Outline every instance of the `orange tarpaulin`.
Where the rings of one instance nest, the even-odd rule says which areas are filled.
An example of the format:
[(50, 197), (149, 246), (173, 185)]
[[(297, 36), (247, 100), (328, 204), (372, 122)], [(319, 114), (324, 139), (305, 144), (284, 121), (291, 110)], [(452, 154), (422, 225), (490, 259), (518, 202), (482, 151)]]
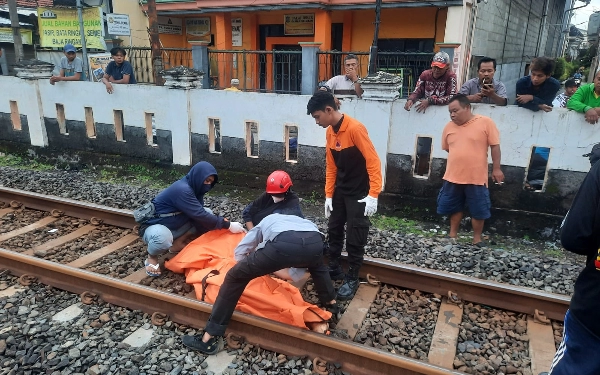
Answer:
[[(173, 258), (165, 262), (166, 268), (177, 273), (185, 273), (187, 283), (194, 286), (196, 293), (196, 297), (200, 300), (203, 294), (202, 281), (211, 271), (218, 271), (219, 275), (210, 276), (206, 279), (205, 302), (214, 303), (226, 274), (236, 263), (234, 259), (234, 250), (245, 234), (232, 234), (227, 228), (208, 232), (187, 245), (182, 251)], [(267, 275), (251, 280), (237, 304), (236, 310), (253, 315), (270, 319), (302, 328), (308, 329), (306, 323), (316, 323), (331, 319), (331, 313), (321, 309), (314, 305), (304, 301), (298, 289), (283, 280), (275, 279)]]

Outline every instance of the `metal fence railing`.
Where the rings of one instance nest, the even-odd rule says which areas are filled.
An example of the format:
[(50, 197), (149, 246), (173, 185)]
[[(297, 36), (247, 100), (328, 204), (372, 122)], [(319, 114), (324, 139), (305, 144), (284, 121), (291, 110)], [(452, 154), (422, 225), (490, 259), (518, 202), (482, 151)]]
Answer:
[[(132, 65), (136, 79), (138, 83), (154, 83), (152, 63), (151, 57), (152, 52), (150, 47), (132, 47), (126, 49), (128, 53), (128, 59)], [(165, 70), (177, 66), (182, 66), (193, 67), (193, 63), (191, 49), (173, 48), (161, 48), (161, 54)]]
[(301, 88), (302, 51), (281, 51), (277, 50), (267, 51), (241, 50), (209, 50), (209, 62), (210, 88), (221, 89), (229, 87), (231, 79), (236, 78), (240, 81), (239, 89), (243, 91), (271, 92), (295, 94), (300, 94)]
[[(383, 71), (402, 76), (403, 80), (403, 85), (400, 91), (401, 97), (405, 98), (414, 90), (416, 82), (421, 72), (430, 68), (431, 63), (434, 53), (406, 52), (378, 52), (377, 70)], [(329, 51), (318, 51), (319, 69), (319, 81), (325, 81), (337, 75), (344, 74), (344, 58), (349, 54), (353, 54), (357, 56), (358, 60), (358, 73), (362, 78), (368, 74), (369, 52), (351, 52)]]

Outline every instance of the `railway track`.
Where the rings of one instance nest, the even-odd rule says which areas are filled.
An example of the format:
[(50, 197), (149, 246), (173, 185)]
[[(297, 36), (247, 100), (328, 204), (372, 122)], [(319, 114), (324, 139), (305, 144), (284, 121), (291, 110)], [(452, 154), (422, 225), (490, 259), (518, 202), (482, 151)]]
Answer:
[[(362, 284), (356, 296), (348, 306), (336, 329), (347, 333), (348, 338), (368, 334), (360, 330), (369, 312), (374, 313), (383, 305), (376, 305), (376, 298), (400, 298), (399, 287), (431, 294), (436, 302), (437, 317), (428, 355), (428, 362), (418, 360), (354, 342), (307, 331), (268, 320), (236, 312), (229, 327), (230, 331), (263, 348), (291, 355), (316, 357), (329, 361), (342, 363), (344, 370), (356, 375), (365, 374), (458, 374), (454, 369), (463, 313), (474, 304), (526, 315), (526, 330), (519, 339), (527, 338), (530, 362), (529, 369), (514, 372), (514, 368), (502, 367), (508, 373), (535, 374), (547, 370), (554, 353), (554, 334), (549, 324), (550, 320), (561, 321), (568, 307), (569, 297), (472, 278), (457, 274), (437, 271), (375, 259), (366, 259), (361, 271), (372, 282)], [(124, 277), (116, 278), (90, 271), (90, 266), (140, 240), (131, 231), (135, 224), (130, 211), (117, 209), (0, 187), (0, 218), (24, 209), (44, 212), (18, 228), (0, 232), (0, 268), (7, 269), (26, 283), (33, 280), (81, 295), (82, 301), (88, 303), (99, 297), (106, 302), (153, 314), (153, 322), (160, 324), (167, 319), (193, 327), (204, 326), (210, 313), (211, 305), (196, 300), (188, 290), (179, 288), (177, 293), (157, 289), (150, 284), (143, 268), (136, 269)], [(59, 262), (41, 259), (55, 248), (62, 248), (87, 235), (104, 231), (110, 228), (120, 228), (120, 234), (101, 246), (87, 245), (91, 249), (80, 257), (63, 259)], [(63, 226), (60, 233), (25, 246), (17, 240), (22, 236), (53, 224)], [(480, 371), (475, 368), (467, 370), (472, 373), (496, 373)], [(12, 249), (5, 249), (4, 244), (9, 244)]]

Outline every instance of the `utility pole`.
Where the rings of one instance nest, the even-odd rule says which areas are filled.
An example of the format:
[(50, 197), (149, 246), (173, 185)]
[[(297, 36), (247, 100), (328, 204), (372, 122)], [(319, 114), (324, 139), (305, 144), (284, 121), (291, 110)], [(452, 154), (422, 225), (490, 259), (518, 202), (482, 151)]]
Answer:
[(22, 40), (20, 31), (20, 27), (18, 14), (17, 9), (17, 4), (16, 0), (8, 0), (9, 13), (13, 35), (14, 45), (16, 58), (16, 62), (21, 62), (24, 58), (24, 54)]
[(160, 78), (159, 72), (163, 70), (163, 64), (161, 54), (158, 26), (158, 18), (156, 8), (156, 0), (148, 0), (147, 3), (148, 9), (147, 13), (148, 17), (149, 27), (148, 31), (151, 45), (151, 57), (153, 72), (154, 81), (156, 85), (163, 86), (163, 81), (161, 76)]
[(376, 0), (375, 15), (375, 25), (374, 38), (372, 44), (370, 48), (369, 60), (368, 73), (370, 75), (374, 75), (377, 69), (378, 47), (377, 48), (380, 19), (381, 7), (382, 0)]
[(83, 11), (82, 7), (81, 0), (76, 0), (76, 5), (78, 17), (79, 26), (80, 30), (81, 40), (83, 59), (83, 71), (85, 75), (89, 79), (90, 75), (88, 67), (88, 61), (86, 41), (85, 36), (85, 32), (83, 20)]

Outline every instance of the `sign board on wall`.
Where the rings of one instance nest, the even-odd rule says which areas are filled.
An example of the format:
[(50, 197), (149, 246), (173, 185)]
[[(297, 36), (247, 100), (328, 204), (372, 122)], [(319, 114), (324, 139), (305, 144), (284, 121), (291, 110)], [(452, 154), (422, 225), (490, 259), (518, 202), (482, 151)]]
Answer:
[[(80, 28), (76, 9), (70, 8), (37, 8), (41, 47), (58, 48), (62, 49), (64, 45), (70, 43), (77, 47), (82, 47), (80, 32)], [(101, 7), (83, 8), (83, 20), (85, 33), (85, 37), (87, 48), (91, 48), (105, 50), (106, 46), (104, 40), (104, 28)]]
[(232, 46), (235, 47), (242, 47), (243, 38), (242, 37), (242, 18), (233, 18), (231, 19), (232, 25)]
[(293, 14), (291, 15), (284, 15), (284, 35), (314, 35), (314, 14)]
[(99, 82), (103, 76), (107, 66), (112, 60), (110, 53), (104, 53), (102, 54), (97, 54), (88, 56), (89, 63), (88, 63), (90, 71), (90, 76), (93, 82)]
[(185, 18), (186, 30), (186, 34), (194, 36), (205, 36), (210, 34), (211, 27), (210, 22), (210, 17), (204, 17), (200, 18)]
[(178, 18), (158, 16), (158, 30), (160, 34), (169, 34), (182, 35), (182, 19)]
[[(13, 32), (11, 28), (0, 28), (0, 43), (14, 43)], [(23, 45), (24, 44), (32, 45), (32, 30), (26, 29), (20, 29), (21, 36)]]
[(130, 23), (129, 16), (125, 14), (106, 14), (107, 21), (107, 25), (108, 33), (114, 35), (128, 36), (131, 34), (130, 27)]

